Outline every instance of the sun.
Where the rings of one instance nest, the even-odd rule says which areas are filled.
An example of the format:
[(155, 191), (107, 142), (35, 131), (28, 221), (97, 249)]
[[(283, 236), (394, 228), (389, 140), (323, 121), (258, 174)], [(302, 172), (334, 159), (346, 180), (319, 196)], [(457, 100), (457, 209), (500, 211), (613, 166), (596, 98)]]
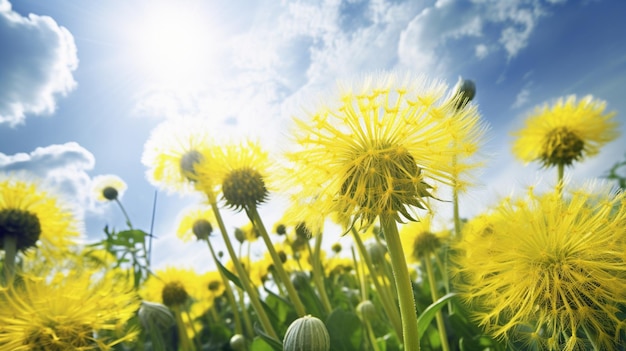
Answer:
[(213, 69), (216, 49), (219, 43), (217, 36), (217, 29), (212, 24), (209, 11), (199, 2), (179, 2), (155, 1), (143, 9), (128, 26), (127, 37), (131, 59), (137, 72), (151, 84), (185, 87), (198, 83), (201, 77), (205, 77), (209, 70)]

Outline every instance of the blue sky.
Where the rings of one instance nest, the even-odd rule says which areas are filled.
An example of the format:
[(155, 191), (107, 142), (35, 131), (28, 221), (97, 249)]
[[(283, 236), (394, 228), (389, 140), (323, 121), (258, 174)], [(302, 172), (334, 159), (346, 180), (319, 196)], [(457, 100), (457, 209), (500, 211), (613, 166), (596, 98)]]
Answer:
[[(122, 200), (135, 226), (148, 231), (155, 188), (147, 181), (141, 159), (144, 145), (154, 127), (166, 119), (182, 116), (200, 116), (222, 136), (259, 139), (269, 150), (280, 150), (292, 115), (302, 115), (302, 106), (319, 93), (332, 88), (337, 80), (389, 69), (409, 70), (454, 84), (460, 75), (477, 82), (476, 104), (491, 128), (484, 152), (490, 156), (479, 186), (463, 198), (462, 214), (470, 217), (502, 195), (542, 179), (545, 183), (556, 178), (554, 172), (540, 170), (537, 164), (525, 166), (510, 156), (511, 133), (535, 107), (569, 94), (592, 95), (606, 101), (608, 111), (617, 111), (622, 137), (606, 146), (598, 156), (575, 167), (569, 175), (580, 181), (601, 175), (626, 152), (626, 99), (623, 91), (626, 84), (626, 2), (620, 0), (588, 1), (547, 0), (404, 1), (396, 0), (261, 1), (139, 0), (79, 1), (57, 0), (0, 1), (0, 171), (29, 171), (56, 185), (84, 219), (87, 241), (99, 239), (105, 223), (121, 229), (125, 223), (117, 207), (95, 203), (90, 197), (90, 181), (98, 175), (115, 174), (129, 184)], [(171, 263), (205, 269), (212, 265), (203, 245), (184, 244), (174, 237), (178, 213), (199, 198), (159, 192), (156, 212), (154, 258), (156, 267)], [(281, 203), (272, 201), (260, 209), (269, 226), (281, 216)], [(227, 214), (229, 228), (247, 224), (244, 214)]]

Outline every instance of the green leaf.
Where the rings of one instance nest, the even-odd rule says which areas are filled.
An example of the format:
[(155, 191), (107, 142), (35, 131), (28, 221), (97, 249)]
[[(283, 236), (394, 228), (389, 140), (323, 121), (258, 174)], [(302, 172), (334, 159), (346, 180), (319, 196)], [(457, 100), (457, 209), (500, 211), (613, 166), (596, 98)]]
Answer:
[(236, 276), (225, 267), (217, 260), (215, 260), (219, 269), (225, 274), (228, 279), (241, 289), (244, 290), (243, 286), (240, 281), (238, 277)]
[(361, 322), (357, 315), (353, 312), (339, 309), (335, 309), (328, 317), (325, 324), (329, 332), (331, 344), (331, 350), (336, 351), (358, 351), (362, 349), (361, 344), (363, 333)]
[(449, 300), (457, 295), (457, 293), (448, 293), (434, 302), (424, 310), (418, 319), (418, 334), (421, 338), (425, 333), (427, 329), (431, 323), (436, 314)]
[(275, 351), (276, 349), (274, 348), (263, 339), (259, 337), (256, 337), (251, 344), (249, 350), (252, 351)]
[(264, 330), (260, 327), (258, 323), (255, 323), (254, 326), (255, 333), (272, 349), (269, 350), (279, 351), (283, 351), (282, 342), (276, 339), (275, 339), (264, 332)]

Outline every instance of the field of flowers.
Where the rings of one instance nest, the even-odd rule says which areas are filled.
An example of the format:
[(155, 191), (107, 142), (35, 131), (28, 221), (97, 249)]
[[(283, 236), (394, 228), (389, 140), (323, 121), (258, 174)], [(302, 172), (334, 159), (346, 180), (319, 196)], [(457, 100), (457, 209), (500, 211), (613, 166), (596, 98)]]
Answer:
[[(618, 137), (618, 126), (602, 99), (568, 96), (535, 109), (523, 128), (511, 136), (512, 151), (521, 162), (541, 164), (555, 178), (551, 190), (524, 189), (524, 196), (503, 198), (499, 204), (472, 218), (460, 218), (459, 195), (477, 183), (477, 172), (487, 160), (481, 151), (489, 130), (472, 100), (477, 90), (472, 81), (462, 79), (455, 87), (409, 74), (383, 72), (342, 85), (308, 115), (296, 116), (284, 154), (274, 156), (253, 140), (223, 143), (198, 120), (168, 121), (157, 127), (146, 142), (142, 161), (155, 188), (170, 192), (199, 192), (205, 199), (182, 217), (177, 234), (180, 240), (191, 241), (213, 259), (215, 270), (202, 273), (177, 267), (176, 262), (161, 270), (151, 269), (151, 234), (133, 225), (120, 198), (127, 185), (117, 176), (101, 176), (95, 182), (94, 195), (119, 207), (127, 220), (122, 230), (105, 227), (100, 241), (77, 245), (81, 227), (65, 204), (37, 180), (24, 174), (5, 174), (0, 177), (0, 244), (2, 269), (0, 291), (0, 351), (125, 350), (182, 351), (219, 350), (255, 351), (534, 350), (626, 350), (626, 180), (621, 174), (625, 161), (606, 166), (605, 181), (570, 185), (566, 171), (598, 153), (602, 146)], [(291, 201), (278, 223), (265, 223), (259, 212), (272, 194), (280, 194)], [(245, 212), (250, 224), (230, 232), (222, 216), (225, 211)], [(352, 246), (326, 243), (329, 234), (351, 237)], [(264, 256), (251, 257), (248, 247), (255, 241), (264, 244)], [(437, 202), (453, 202), (453, 213), (438, 213)]]

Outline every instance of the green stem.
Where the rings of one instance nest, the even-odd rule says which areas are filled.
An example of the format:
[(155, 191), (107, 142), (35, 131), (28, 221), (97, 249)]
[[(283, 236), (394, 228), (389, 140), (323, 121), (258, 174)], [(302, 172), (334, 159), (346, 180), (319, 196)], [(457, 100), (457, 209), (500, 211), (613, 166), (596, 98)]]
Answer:
[(117, 197), (114, 200), (118, 205), (122, 212), (126, 220), (126, 224), (128, 225), (129, 229), (133, 229), (133, 227), (127, 212), (122, 204)]
[[(437, 301), (439, 297), (437, 291), (436, 282), (430, 257), (425, 257), (424, 260), (425, 264), (430, 287), (431, 297), (433, 302)], [(435, 316), (443, 351), (449, 351), (450, 347), (448, 343), (448, 339), (446, 330), (443, 319), (443, 315), (440, 309)]]
[(297, 292), (284, 268), (281, 260), (276, 251), (260, 216), (256, 207), (257, 206), (246, 206), (246, 212), (263, 239), (273, 261), (275, 270), (278, 276), (287, 290), (288, 295), (295, 308), (296, 312), (300, 318), (306, 316), (306, 310)]
[(264, 330), (269, 336), (279, 341), (279, 338), (272, 325), (259, 299), (258, 292), (254, 289), (252, 287), (246, 272), (238, 258), (233, 248), (227, 233), (224, 222), (221, 216), (214, 194), (207, 194), (213, 211), (225, 244), (239, 277), (241, 284), (246, 292)]
[(12, 282), (15, 272), (15, 262), (17, 254), (17, 240), (15, 236), (9, 235), (4, 235), (4, 242), (3, 242), (5, 254), (4, 263), (5, 283), (8, 287)]
[(561, 184), (563, 180), (564, 176), (564, 170), (565, 166), (563, 163), (559, 163), (557, 166), (558, 176), (557, 181), (558, 179), (558, 184)]
[(404, 350), (416, 351), (420, 350), (416, 305), (409, 273), (406, 262), (395, 219), (390, 216), (381, 216), (380, 221), (387, 244), (395, 279), (402, 322)]
[(184, 321), (183, 321), (180, 307), (172, 307), (171, 309), (173, 312), (178, 327), (179, 335), (181, 343), (181, 351), (193, 351), (191, 342), (187, 333)]
[[(223, 282), (229, 303), (231, 307), (235, 322), (235, 329), (236, 333), (244, 335), (243, 332), (242, 324), (238, 309), (230, 283), (228, 279), (220, 269), (217, 269)], [(216, 255), (212, 245), (208, 237), (204, 240), (206, 241), (215, 264), (218, 268), (218, 259)]]
[(378, 279), (377, 273), (371, 261), (371, 259), (359, 234), (353, 227), (351, 231), (352, 232), (354, 239), (361, 256), (369, 271), (375, 288), (379, 295), (382, 306), (394, 329), (399, 339), (402, 337), (402, 323), (399, 315), (398, 314), (398, 309), (395, 307), (394, 302), (387, 292), (387, 290), (382, 287)]
[(374, 351), (380, 351), (380, 347), (379, 347), (377, 342), (376, 337), (369, 321), (369, 320), (365, 319), (365, 317), (363, 321), (366, 327), (366, 331), (368, 335), (371, 344)]
[(313, 251), (310, 245), (307, 240), (307, 247), (312, 261), (313, 273), (313, 280), (320, 295), (324, 310), (328, 315), (332, 310), (332, 306), (326, 292), (324, 280), (324, 275), (322, 267), (320, 258), (321, 252), (321, 246), (322, 232), (316, 235), (315, 251)]

